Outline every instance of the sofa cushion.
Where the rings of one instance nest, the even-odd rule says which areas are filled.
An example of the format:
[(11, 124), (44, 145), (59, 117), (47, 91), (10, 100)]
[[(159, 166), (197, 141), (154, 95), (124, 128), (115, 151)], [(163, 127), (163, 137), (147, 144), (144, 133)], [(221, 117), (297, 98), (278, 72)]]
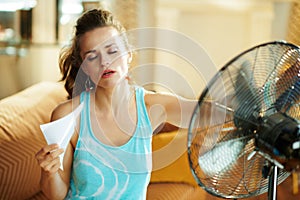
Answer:
[(50, 121), (51, 112), (58, 103), (66, 99), (67, 95), (62, 84), (51, 82), (41, 82), (26, 89), (14, 95), (1, 100), (0, 103), (0, 175), (0, 199), (4, 200), (9, 199), (28, 199), (40, 191), (39, 185), (40, 175), (40, 169), (35, 158), (36, 153), (46, 142), (40, 130), (39, 125)]
[(153, 146), (152, 144), (153, 152), (153, 170), (151, 176), (151, 183), (165, 182), (182, 183), (187, 183), (197, 187), (197, 184), (192, 174), (189, 164), (187, 149), (187, 129), (180, 129), (174, 131), (156, 134), (153, 138)]
[(206, 191), (199, 187), (194, 187), (189, 184), (179, 183), (151, 183), (148, 187), (147, 195), (147, 199), (151, 200), (155, 199), (160, 200), (168, 200), (166, 199), (173, 200), (216, 200), (221, 198), (215, 198), (211, 195), (206, 192)]

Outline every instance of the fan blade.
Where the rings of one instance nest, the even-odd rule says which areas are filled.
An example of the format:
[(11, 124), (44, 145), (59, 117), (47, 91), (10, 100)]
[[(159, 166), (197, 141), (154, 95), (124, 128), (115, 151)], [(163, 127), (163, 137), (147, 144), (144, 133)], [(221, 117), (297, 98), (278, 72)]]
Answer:
[(209, 151), (199, 157), (198, 161), (201, 168), (206, 175), (213, 176), (218, 173), (224, 172), (230, 168), (237, 160), (238, 157), (242, 151), (245, 145), (243, 141), (228, 140), (230, 141), (226, 141), (219, 143), (215, 146)]
[(279, 96), (275, 103), (275, 107), (277, 111), (287, 112), (290, 108), (295, 102), (299, 101), (300, 95), (300, 79), (296, 79), (298, 80), (290, 87)]
[(234, 122), (236, 126), (236, 127), (241, 128), (245, 130), (252, 130), (257, 124), (257, 118), (258, 118), (261, 107), (258, 96), (258, 92), (256, 88), (252, 79), (251, 69), (246, 62), (241, 67), (239, 72), (235, 80), (235, 86), (234, 84), (236, 94), (236, 98), (238, 107), (236, 109), (234, 115)]

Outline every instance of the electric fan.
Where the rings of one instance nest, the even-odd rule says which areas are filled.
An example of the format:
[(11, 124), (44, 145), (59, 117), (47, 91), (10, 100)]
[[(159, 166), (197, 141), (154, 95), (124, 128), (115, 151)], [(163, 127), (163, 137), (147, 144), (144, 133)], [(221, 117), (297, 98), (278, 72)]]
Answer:
[(217, 197), (239, 199), (258, 195), (268, 191), (268, 199), (276, 199), (276, 186), (286, 179), (293, 170), (297, 170), (300, 163), (300, 135), (299, 131), (300, 107), (300, 52), (298, 46), (282, 41), (276, 41), (258, 45), (240, 54), (225, 65), (210, 81), (201, 95), (192, 116), (188, 132), (188, 153), (191, 170), (198, 184), (209, 193)]

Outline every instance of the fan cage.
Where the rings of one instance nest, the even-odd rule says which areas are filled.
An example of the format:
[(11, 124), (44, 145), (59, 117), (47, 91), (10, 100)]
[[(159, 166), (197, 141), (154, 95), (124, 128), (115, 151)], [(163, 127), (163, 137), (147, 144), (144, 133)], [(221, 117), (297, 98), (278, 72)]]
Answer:
[[(267, 43), (256, 46), (242, 53), (233, 59), (218, 72), (209, 83), (207, 87), (201, 95), (198, 104), (195, 109), (189, 129), (188, 147), (189, 159), (191, 168), (197, 182), (202, 187), (208, 192), (216, 196), (226, 198), (245, 198), (258, 195), (264, 193), (268, 190), (268, 178), (263, 174), (263, 170), (272, 167), (272, 163), (259, 153), (254, 153), (257, 149), (255, 142), (256, 129), (259, 124), (257, 119), (279, 112), (283, 113), (297, 120), (300, 119), (299, 101), (300, 93), (300, 52), (298, 46), (281, 41), (274, 41), (276, 42)], [(291, 173), (283, 169), (279, 169), (278, 178), (278, 184), (285, 180)]]

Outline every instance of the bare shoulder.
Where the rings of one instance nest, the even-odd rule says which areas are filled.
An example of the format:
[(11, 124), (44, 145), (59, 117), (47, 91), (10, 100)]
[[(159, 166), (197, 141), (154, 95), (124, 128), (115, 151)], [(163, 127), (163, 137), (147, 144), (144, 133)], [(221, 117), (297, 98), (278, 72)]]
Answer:
[(52, 121), (59, 119), (65, 116), (70, 113), (79, 105), (80, 101), (79, 96), (78, 96), (74, 98), (63, 102), (61, 103), (52, 111), (51, 120)]
[(151, 106), (151, 105), (155, 104), (156, 99), (158, 98), (160, 94), (152, 91), (146, 90), (145, 91), (145, 96), (144, 94), (145, 103), (147, 106)]

